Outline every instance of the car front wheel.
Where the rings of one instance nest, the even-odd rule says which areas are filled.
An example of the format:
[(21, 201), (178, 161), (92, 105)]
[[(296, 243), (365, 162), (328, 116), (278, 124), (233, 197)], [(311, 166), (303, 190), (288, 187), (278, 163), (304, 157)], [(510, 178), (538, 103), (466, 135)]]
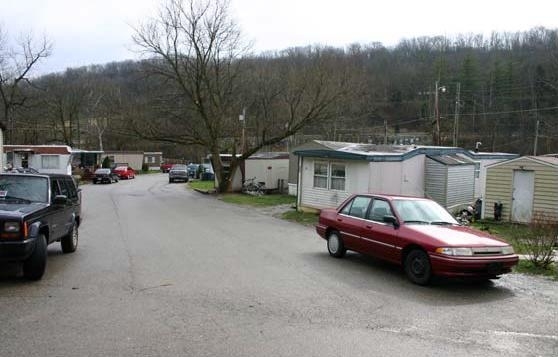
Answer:
[(428, 255), (422, 250), (417, 249), (413, 250), (406, 256), (404, 266), (405, 272), (409, 280), (414, 283), (420, 285), (427, 285), (430, 280), (432, 275), (431, 270), (431, 266)]
[(335, 231), (333, 231), (329, 233), (327, 241), (327, 246), (329, 254), (334, 257), (339, 258), (343, 257), (345, 255), (346, 251), (341, 237), (339, 232)]
[(32, 280), (37, 280), (41, 279), (46, 269), (47, 253), (47, 245), (45, 236), (41, 234), (37, 237), (34, 249), (32, 253), (29, 257), (23, 264), (23, 274), (25, 278)]

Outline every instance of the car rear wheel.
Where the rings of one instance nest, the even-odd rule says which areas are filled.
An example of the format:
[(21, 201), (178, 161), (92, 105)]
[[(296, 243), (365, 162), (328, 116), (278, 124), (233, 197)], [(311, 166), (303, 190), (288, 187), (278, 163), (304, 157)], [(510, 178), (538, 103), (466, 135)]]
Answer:
[(345, 255), (346, 251), (341, 237), (339, 232), (335, 231), (333, 231), (329, 233), (327, 241), (327, 246), (329, 254), (334, 257), (339, 258), (343, 257)]
[(431, 266), (428, 255), (424, 251), (419, 249), (413, 250), (406, 256), (404, 266), (405, 272), (409, 280), (414, 283), (420, 285), (427, 285), (430, 280), (432, 275), (431, 270)]
[(45, 236), (41, 234), (37, 238), (34, 249), (32, 253), (29, 257), (23, 264), (23, 274), (25, 278), (32, 280), (38, 280), (42, 278), (46, 269), (47, 251), (47, 245)]
[(79, 234), (78, 225), (74, 222), (71, 230), (66, 236), (62, 237), (61, 242), (62, 253), (71, 253), (76, 251), (78, 244)]

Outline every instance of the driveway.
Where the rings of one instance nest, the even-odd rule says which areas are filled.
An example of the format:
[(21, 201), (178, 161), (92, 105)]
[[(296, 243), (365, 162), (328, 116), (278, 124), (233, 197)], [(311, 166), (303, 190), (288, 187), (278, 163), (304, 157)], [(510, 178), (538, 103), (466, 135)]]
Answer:
[(446, 282), (430, 287), (412, 286), (398, 268), (354, 253), (341, 260), (329, 257), (324, 243), (311, 228), (285, 221), (256, 210), (227, 204), (214, 197), (189, 190), (182, 184), (169, 184), (165, 174), (151, 174), (110, 185), (83, 185), (84, 218), (80, 233), (80, 246), (75, 254), (61, 255), (59, 244), (50, 246), (47, 271), (43, 280), (31, 283), (15, 277), (16, 267), (2, 267), (0, 275), (0, 356), (385, 356), (558, 356), (558, 286), (556, 281), (516, 274), (508, 275), (493, 283), (477, 284)]

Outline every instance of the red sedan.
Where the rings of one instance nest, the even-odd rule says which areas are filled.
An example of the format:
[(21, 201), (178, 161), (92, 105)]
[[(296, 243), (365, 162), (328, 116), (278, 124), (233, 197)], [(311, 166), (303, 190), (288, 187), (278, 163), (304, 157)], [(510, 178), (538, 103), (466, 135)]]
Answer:
[(113, 169), (113, 173), (117, 174), (119, 178), (124, 179), (134, 179), (135, 177), (135, 172), (131, 167), (123, 166), (119, 166)]
[(413, 283), (424, 285), (428, 284), (432, 276), (496, 278), (500, 275), (509, 272), (519, 261), (511, 245), (484, 232), (460, 225), (444, 208), (434, 201), (422, 198), (384, 195), (361, 194), (350, 196), (338, 209), (322, 209), (315, 231), (326, 240), (329, 254), (339, 258), (344, 256), (346, 250), (352, 250), (402, 265), (407, 276)]

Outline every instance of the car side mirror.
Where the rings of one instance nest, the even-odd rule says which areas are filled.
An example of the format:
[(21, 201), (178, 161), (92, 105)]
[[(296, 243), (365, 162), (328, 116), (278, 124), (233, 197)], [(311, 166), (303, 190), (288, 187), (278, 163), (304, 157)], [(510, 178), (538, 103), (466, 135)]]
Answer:
[(53, 203), (58, 205), (62, 205), (67, 203), (67, 199), (68, 200), (66, 195), (56, 195), (54, 198)]
[(399, 223), (396, 217), (391, 215), (387, 215), (383, 217), (383, 221), (386, 223), (392, 224), (395, 228), (397, 228), (399, 227)]

